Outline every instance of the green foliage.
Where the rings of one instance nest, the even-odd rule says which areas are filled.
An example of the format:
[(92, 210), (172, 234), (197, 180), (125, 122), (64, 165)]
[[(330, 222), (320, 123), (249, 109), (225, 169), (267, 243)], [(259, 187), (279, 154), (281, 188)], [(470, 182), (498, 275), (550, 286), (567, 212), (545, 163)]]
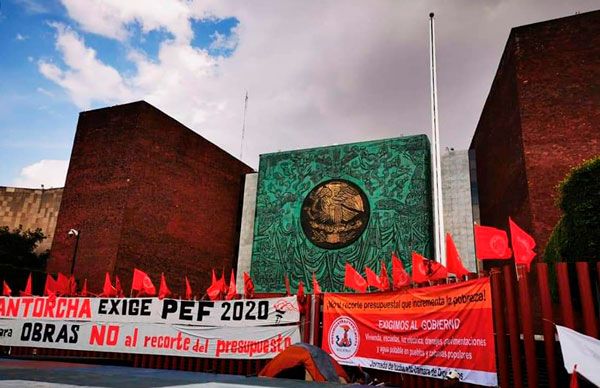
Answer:
[(557, 187), (559, 194), (557, 205), (563, 211), (563, 215), (555, 227), (544, 252), (544, 261), (549, 262), (565, 261), (569, 262), (580, 261), (598, 261), (600, 257), (600, 155), (599, 155), (574, 168)]
[(0, 227), (0, 264), (20, 268), (35, 270), (45, 268), (48, 255), (47, 251), (39, 254), (34, 251), (40, 242), (42, 242), (46, 237), (40, 228), (33, 231), (29, 230), (23, 230), (21, 225), (20, 227), (11, 231), (7, 226)]

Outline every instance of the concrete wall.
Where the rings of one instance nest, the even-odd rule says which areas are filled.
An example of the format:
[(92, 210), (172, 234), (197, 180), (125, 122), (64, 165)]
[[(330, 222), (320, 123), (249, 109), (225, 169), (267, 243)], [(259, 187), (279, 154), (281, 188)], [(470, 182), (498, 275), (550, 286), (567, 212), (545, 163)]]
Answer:
[(71, 227), (80, 230), (81, 234), (75, 272), (80, 279), (87, 277), (92, 291), (100, 289), (106, 271), (119, 275), (125, 289), (129, 288), (133, 267), (148, 271), (158, 287), (159, 273), (164, 272), (172, 291), (178, 295), (184, 288), (184, 275), (188, 275), (195, 292), (201, 295), (210, 282), (210, 268), (223, 269), (227, 275), (236, 264), (243, 183), (243, 176), (253, 170), (249, 167), (162, 112), (144, 101), (80, 113), (76, 134), (52, 251), (49, 271), (67, 271), (71, 266), (72, 242), (67, 240), (66, 233)]
[(476, 262), (474, 248), (473, 225), (473, 217), (471, 195), (471, 186), (469, 168), (469, 156), (467, 150), (447, 150), (442, 153), (441, 161), (442, 173), (442, 184), (444, 215), (444, 225), (446, 233), (451, 233), (464, 265), (469, 270), (476, 272)]
[(256, 200), (258, 177), (258, 173), (252, 173), (245, 176), (243, 204), (240, 233), (240, 241), (238, 255), (236, 277), (236, 282), (238, 293), (243, 294), (243, 272), (250, 274), (252, 251), (252, 246), (254, 234), (254, 225), (256, 206)]
[(38, 251), (40, 252), (50, 249), (54, 235), (58, 214), (60, 207), (63, 190), (62, 188), (48, 189), (36, 189), (5, 187), (0, 187), (0, 226), (7, 226), (11, 229), (15, 229), (22, 225), (23, 230), (40, 228), (47, 237), (38, 247)]

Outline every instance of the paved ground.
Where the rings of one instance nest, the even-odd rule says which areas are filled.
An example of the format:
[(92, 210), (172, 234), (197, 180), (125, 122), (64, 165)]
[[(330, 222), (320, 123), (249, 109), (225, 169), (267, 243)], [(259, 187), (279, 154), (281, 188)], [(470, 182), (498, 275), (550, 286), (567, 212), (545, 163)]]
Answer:
[[(211, 388), (215, 387), (234, 388), (263, 386), (270, 387), (311, 387), (322, 386), (318, 383), (312, 383), (295, 380), (275, 379), (229, 375), (139, 368), (71, 363), (48, 361), (5, 359), (0, 359), (0, 388), (35, 387), (44, 388), (69, 387), (116, 387), (120, 388), (139, 387), (192, 387)], [(327, 384), (326, 387), (338, 387), (343, 385), (333, 384)]]

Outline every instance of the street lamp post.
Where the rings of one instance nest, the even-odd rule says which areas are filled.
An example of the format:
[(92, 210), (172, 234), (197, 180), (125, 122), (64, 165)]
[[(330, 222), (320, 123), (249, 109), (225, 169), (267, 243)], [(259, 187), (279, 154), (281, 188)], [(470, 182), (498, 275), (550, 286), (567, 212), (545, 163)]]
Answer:
[(76, 257), (79, 243), (80, 233), (78, 230), (74, 229), (70, 229), (68, 233), (69, 238), (70, 237), (74, 236), (76, 239), (73, 254), (71, 266), (70, 274), (73, 275), (76, 261)]

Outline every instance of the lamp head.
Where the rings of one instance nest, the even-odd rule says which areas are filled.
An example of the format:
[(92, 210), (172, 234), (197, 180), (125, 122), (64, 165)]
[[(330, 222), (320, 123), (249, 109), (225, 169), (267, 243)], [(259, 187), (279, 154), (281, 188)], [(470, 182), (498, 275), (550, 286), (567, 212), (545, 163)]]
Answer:
[(78, 236), (80, 232), (75, 229), (71, 229), (68, 231), (68, 235), (71, 236)]

